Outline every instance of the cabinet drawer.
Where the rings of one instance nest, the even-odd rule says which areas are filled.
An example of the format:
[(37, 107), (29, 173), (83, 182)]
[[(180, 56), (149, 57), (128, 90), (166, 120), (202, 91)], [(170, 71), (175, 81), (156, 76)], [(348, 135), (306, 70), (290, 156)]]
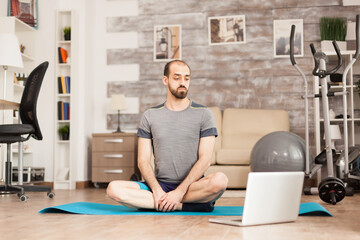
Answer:
[(133, 136), (126, 136), (122, 137), (118, 136), (113, 136), (115, 137), (94, 137), (92, 147), (93, 147), (93, 151), (135, 151), (135, 137)]
[(130, 180), (131, 175), (136, 171), (134, 171), (134, 167), (93, 167), (92, 170), (92, 182), (109, 182), (115, 180)]
[(134, 166), (134, 162), (135, 154), (134, 152), (94, 152), (92, 158), (92, 166), (95, 167), (112, 167), (123, 166), (132, 167)]

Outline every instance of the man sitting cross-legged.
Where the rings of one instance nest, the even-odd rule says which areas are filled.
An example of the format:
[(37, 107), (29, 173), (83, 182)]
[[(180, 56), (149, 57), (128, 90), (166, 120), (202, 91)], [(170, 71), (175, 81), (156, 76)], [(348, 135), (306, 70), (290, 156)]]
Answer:
[[(203, 176), (210, 164), (217, 132), (213, 115), (209, 109), (188, 99), (187, 94), (190, 83), (190, 67), (184, 62), (177, 59), (166, 64), (162, 80), (168, 91), (165, 103), (145, 111), (138, 130), (138, 166), (146, 182), (122, 181), (113, 181), (108, 185), (107, 192), (108, 196), (120, 203), (131, 208), (137, 208), (154, 209), (165, 212), (177, 210), (188, 211), (212, 211), (214, 207), (214, 201), (220, 197), (226, 189), (228, 180), (224, 173), (215, 173)], [(153, 152), (155, 159), (155, 173), (151, 165), (151, 158)]]

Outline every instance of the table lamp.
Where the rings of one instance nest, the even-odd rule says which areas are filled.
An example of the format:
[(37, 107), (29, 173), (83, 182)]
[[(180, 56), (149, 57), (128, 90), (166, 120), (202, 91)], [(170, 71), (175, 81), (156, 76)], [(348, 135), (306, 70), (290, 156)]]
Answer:
[(126, 110), (125, 96), (123, 94), (119, 94), (117, 95), (112, 95), (111, 98), (111, 109), (116, 110), (117, 110), (118, 120), (118, 125), (117, 130), (113, 133), (117, 133), (122, 132), (120, 128), (120, 110)]
[(18, 68), (23, 68), (23, 63), (21, 54), (20, 50), (20, 46), (17, 37), (13, 34), (5, 33), (1, 33), (0, 36), (0, 66), (2, 66), (4, 70), (3, 94), (3, 99), (7, 98), (6, 97), (6, 81), (7, 79), (6, 74), (9, 67)]
[[(330, 125), (331, 142), (331, 147), (332, 149), (336, 149), (335, 146), (335, 140), (339, 140), (342, 139), (342, 135), (341, 134), (339, 125)], [(325, 138), (325, 133), (324, 135), (324, 140)]]

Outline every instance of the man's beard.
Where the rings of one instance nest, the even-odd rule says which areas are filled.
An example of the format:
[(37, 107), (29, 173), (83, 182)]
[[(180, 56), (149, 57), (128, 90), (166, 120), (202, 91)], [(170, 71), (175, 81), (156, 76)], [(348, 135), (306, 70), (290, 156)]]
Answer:
[[(178, 99), (182, 99), (186, 98), (188, 91), (188, 90), (185, 86), (181, 86), (177, 89), (172, 89), (169, 85), (169, 89), (173, 96)], [(181, 91), (179, 91), (177, 90), (181, 87), (185, 88), (185, 90)]]

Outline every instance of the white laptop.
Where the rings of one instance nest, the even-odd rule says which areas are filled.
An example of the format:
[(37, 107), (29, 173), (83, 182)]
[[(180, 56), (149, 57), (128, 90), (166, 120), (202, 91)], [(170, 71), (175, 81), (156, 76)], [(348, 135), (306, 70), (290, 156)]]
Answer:
[(299, 213), (300, 203), (304, 179), (304, 172), (250, 172), (248, 178), (247, 187), (243, 212), (243, 216), (239, 216), (215, 218), (208, 219), (211, 222), (239, 226), (247, 226), (267, 224), (275, 223), (290, 222), (295, 221), (297, 218)]

